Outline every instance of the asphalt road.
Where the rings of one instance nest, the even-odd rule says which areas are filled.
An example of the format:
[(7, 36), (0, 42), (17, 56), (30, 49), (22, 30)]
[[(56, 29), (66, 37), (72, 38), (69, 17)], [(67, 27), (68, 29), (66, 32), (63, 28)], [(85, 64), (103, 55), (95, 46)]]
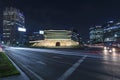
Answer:
[(119, 51), (115, 52), (110, 52), (102, 50), (103, 49), (97, 50), (95, 49), (82, 51), (76, 50), (67, 50), (45, 49), (41, 49), (27, 48), (23, 48), (9, 47), (5, 49), (6, 54), (16, 62), (18, 63), (25, 68), (31, 73), (31, 77), (33, 74), (38, 80), (42, 79), (40, 80), (120, 80), (120, 56)]

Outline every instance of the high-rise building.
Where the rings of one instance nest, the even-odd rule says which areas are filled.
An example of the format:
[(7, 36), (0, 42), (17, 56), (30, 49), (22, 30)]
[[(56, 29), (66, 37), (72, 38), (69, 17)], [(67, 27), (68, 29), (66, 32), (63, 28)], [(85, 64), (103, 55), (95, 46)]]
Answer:
[(15, 8), (9, 7), (11, 8), (6, 8), (3, 13), (3, 39), (4, 43), (10, 45), (22, 43), (23, 39), (23, 36), (26, 31), (25, 26), (25, 18), (22, 12), (19, 12), (21, 11)]

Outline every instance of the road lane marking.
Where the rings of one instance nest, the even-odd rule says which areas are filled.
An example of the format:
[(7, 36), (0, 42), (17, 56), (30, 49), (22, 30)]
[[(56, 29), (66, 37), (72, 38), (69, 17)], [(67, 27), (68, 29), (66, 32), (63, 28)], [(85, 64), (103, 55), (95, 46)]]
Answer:
[[(13, 56), (11, 57), (9, 54), (6, 54), (6, 55), (8, 58), (17, 69), (19, 71), (20, 71), (21, 76), (24, 77), (23, 80), (30, 80), (30, 79), (20, 68), (13, 60), (13, 58), (12, 60)], [(1, 80), (1, 79), (0, 78), (0, 80)]]
[[(23, 68), (33, 75), (39, 80), (45, 80), (40, 76), (36, 74), (36, 73), (29, 69), (24, 65), (23, 64), (16, 61), (15, 62), (18, 66), (19, 64), (19, 67), (23, 69)], [(15, 60), (15, 59), (12, 55), (8, 54), (7, 54), (11, 59)], [(28, 64), (28, 66), (29, 66), (29, 65)]]
[(74, 64), (71, 66), (73, 67), (71, 67), (59, 78), (57, 79), (60, 80), (65, 80), (78, 68), (82, 62), (86, 59), (87, 55), (84, 56), (80, 59)]
[(44, 80), (44, 79), (31, 70), (29, 69), (24, 65), (21, 66), (23, 67), (32, 74), (39, 80)]
[(41, 61), (37, 61), (36, 63), (41, 63), (39, 64), (47, 65), (47, 64)]

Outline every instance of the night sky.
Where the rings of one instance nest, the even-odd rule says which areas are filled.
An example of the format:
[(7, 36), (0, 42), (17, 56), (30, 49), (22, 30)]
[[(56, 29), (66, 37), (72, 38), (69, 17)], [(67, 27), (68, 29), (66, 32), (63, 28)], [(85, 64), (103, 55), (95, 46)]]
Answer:
[(84, 40), (88, 40), (89, 36), (89, 27), (97, 25), (101, 25), (105, 23), (110, 20), (113, 20), (120, 19), (120, 0), (0, 0), (0, 24), (2, 27), (2, 12), (5, 7), (11, 7), (9, 6), (15, 7), (19, 9), (24, 13), (25, 17), (27, 31), (29, 34), (33, 32), (34, 31), (38, 31), (44, 29), (68, 29), (68, 30), (73, 28), (76, 29), (83, 39)]

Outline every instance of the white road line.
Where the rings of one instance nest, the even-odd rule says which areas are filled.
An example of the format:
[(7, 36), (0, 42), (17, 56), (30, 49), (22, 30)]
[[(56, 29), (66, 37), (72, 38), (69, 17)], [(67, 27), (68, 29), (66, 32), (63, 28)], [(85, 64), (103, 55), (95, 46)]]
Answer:
[(85, 56), (84, 56), (76, 62), (76, 63), (71, 66), (73, 67), (71, 67), (57, 80), (65, 80), (77, 69), (87, 56), (86, 54)]
[(31, 70), (26, 67), (27, 66), (22, 65), (22, 66), (35, 76), (38, 80), (44, 80), (44, 79)]
[(37, 61), (36, 63), (41, 63), (39, 64), (47, 65), (47, 64), (41, 61)]

